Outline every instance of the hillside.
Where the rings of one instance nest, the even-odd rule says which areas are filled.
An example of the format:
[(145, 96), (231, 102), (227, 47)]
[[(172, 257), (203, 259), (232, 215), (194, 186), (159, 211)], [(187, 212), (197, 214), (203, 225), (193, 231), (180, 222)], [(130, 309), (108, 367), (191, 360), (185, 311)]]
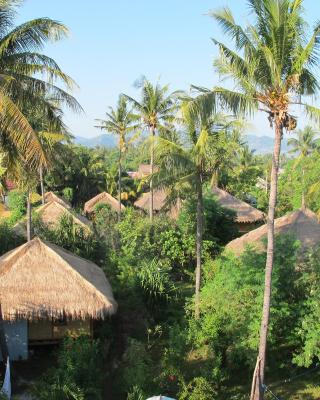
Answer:
[[(249, 144), (250, 149), (255, 150), (256, 154), (263, 154), (272, 153), (273, 149), (273, 145), (274, 139), (270, 136), (258, 136), (249, 134), (245, 136), (245, 141)], [(75, 137), (74, 142), (77, 144), (85, 146), (89, 148), (93, 148), (98, 146), (111, 147), (116, 146), (116, 139), (112, 135), (103, 134), (90, 138), (86, 138), (78, 136)], [(282, 152), (288, 152), (288, 147), (286, 138), (285, 140), (284, 138), (282, 146)]]

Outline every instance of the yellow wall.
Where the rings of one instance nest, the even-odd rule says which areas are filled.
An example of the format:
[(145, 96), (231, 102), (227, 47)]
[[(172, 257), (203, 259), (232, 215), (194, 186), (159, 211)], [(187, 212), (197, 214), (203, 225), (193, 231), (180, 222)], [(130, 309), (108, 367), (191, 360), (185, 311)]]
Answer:
[(66, 321), (66, 324), (56, 324), (51, 320), (42, 320), (29, 322), (28, 327), (28, 336), (29, 342), (36, 341), (46, 341), (62, 339), (67, 333), (76, 336), (82, 333), (86, 334), (91, 335), (91, 322), (88, 318), (87, 320), (72, 320)]

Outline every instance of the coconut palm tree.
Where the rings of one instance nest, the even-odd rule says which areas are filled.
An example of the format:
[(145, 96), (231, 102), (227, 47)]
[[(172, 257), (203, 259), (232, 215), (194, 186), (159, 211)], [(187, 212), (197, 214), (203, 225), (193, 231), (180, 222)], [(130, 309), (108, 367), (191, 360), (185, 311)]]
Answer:
[(29, 110), (26, 115), (30, 124), (37, 135), (46, 156), (46, 163), (40, 162), (39, 169), (39, 175), (41, 192), (42, 204), (46, 203), (45, 202), (44, 173), (53, 165), (54, 161), (58, 163), (62, 153), (63, 155), (62, 143), (71, 141), (72, 136), (68, 131), (63, 121), (63, 111), (52, 102), (52, 114), (50, 115), (43, 114), (43, 110), (29, 107)]
[(243, 27), (236, 22), (230, 9), (226, 8), (210, 13), (216, 22), (220, 25), (224, 33), (233, 43), (233, 47), (229, 47), (225, 44), (214, 39), (214, 43), (218, 46), (219, 56), (215, 61), (215, 68), (223, 78), (232, 78), (235, 85), (233, 88), (216, 87), (211, 90), (199, 88), (203, 97), (213, 97), (220, 106), (226, 107), (236, 114), (242, 113), (251, 114), (258, 110), (265, 112), (271, 125), (274, 129), (275, 139), (270, 187), (268, 219), (268, 240), (263, 308), (260, 335), (258, 366), (251, 398), (258, 399), (263, 399), (264, 395), (261, 389), (264, 380), (268, 326), (269, 322), (274, 246), (274, 221), (277, 196), (277, 187), (280, 149), (284, 129), (293, 130), (296, 126), (297, 121), (292, 115), (292, 107), (297, 104), (310, 116), (320, 120), (320, 110), (304, 101), (307, 95), (315, 95), (319, 88), (315, 71), (319, 61), (320, 35), (319, 23), (307, 39), (306, 24), (302, 16), (302, 10), (303, 0), (247, 0), (248, 5), (253, 14), (249, 17), (252, 22)]
[(40, 160), (45, 163), (45, 156), (39, 140), (23, 111), (27, 103), (42, 109), (44, 113), (48, 115), (52, 114), (52, 103), (47, 100), (48, 97), (53, 98), (61, 104), (70, 107), (78, 112), (81, 108), (75, 99), (65, 90), (56, 85), (60, 82), (69, 90), (74, 84), (71, 78), (64, 73), (53, 59), (48, 57), (40, 52), (46, 42), (59, 40), (66, 36), (68, 32), (66, 26), (56, 21), (46, 18), (40, 18), (29, 21), (15, 27), (14, 23), (16, 15), (16, 6), (19, 2), (15, 0), (0, 0), (0, 101), (2, 106), (0, 110), (0, 146), (11, 150), (15, 149), (16, 153), (31, 165), (39, 164)]
[[(148, 130), (151, 138), (152, 140), (158, 131), (167, 130), (165, 125), (173, 121), (176, 107), (172, 94), (168, 94), (169, 87), (166, 85), (161, 87), (159, 83), (153, 85), (151, 82), (144, 78), (137, 86), (141, 89), (141, 98), (140, 102), (127, 95), (124, 96), (130, 101), (140, 117), (142, 123), (142, 127)], [(151, 141), (150, 152), (150, 205), (149, 210), (150, 218), (151, 222), (153, 218), (153, 184), (154, 162), (154, 155), (153, 140)]]
[(167, 187), (176, 185), (176, 189), (180, 186), (187, 187), (197, 199), (196, 244), (196, 270), (195, 274), (196, 278), (195, 293), (195, 317), (199, 318), (199, 300), (201, 281), (202, 237), (203, 233), (203, 186), (206, 181), (209, 181), (214, 171), (218, 168), (221, 161), (221, 148), (225, 148), (224, 136), (220, 135), (226, 124), (226, 119), (221, 115), (216, 115), (212, 113), (213, 109), (211, 103), (205, 107), (202, 102), (200, 107), (194, 103), (194, 99), (190, 98), (185, 98), (181, 108), (177, 122), (181, 127), (184, 135), (178, 140), (172, 140), (162, 137), (155, 138), (155, 157), (156, 161), (159, 166), (159, 170), (155, 175), (157, 185)]
[(295, 168), (298, 164), (302, 165), (301, 169), (302, 191), (302, 195), (301, 204), (302, 208), (305, 208), (305, 199), (304, 176), (305, 174), (304, 161), (308, 155), (312, 154), (312, 152), (319, 148), (320, 140), (317, 136), (319, 133), (310, 126), (306, 126), (303, 130), (298, 130), (297, 134), (297, 138), (289, 138), (288, 145), (292, 147), (290, 153), (298, 156), (294, 164)]
[(136, 123), (139, 117), (131, 112), (133, 111), (128, 108), (127, 99), (123, 96), (119, 96), (118, 103), (116, 109), (109, 107), (110, 111), (106, 113), (107, 120), (97, 120), (100, 124), (96, 126), (96, 127), (104, 130), (118, 136), (118, 149), (119, 153), (118, 162), (118, 181), (119, 203), (119, 213), (118, 211), (119, 222), (121, 219), (121, 199), (122, 189), (121, 185), (122, 173), (122, 160), (123, 156), (127, 149), (128, 144), (132, 141), (135, 136), (129, 141), (127, 137), (139, 127)]

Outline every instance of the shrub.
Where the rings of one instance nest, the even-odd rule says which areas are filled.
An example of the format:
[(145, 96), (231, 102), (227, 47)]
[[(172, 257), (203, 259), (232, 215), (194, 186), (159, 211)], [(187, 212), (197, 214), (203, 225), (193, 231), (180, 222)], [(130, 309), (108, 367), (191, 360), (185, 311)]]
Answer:
[(206, 379), (202, 377), (196, 377), (187, 385), (183, 389), (180, 394), (179, 399), (182, 400), (215, 400), (217, 394), (210, 383)]
[(123, 375), (124, 387), (127, 393), (135, 386), (138, 387), (142, 391), (147, 390), (150, 385), (152, 381), (152, 361), (150, 355), (147, 350), (143, 343), (135, 339), (129, 338), (128, 345), (123, 357)]
[(95, 400), (102, 398), (102, 387), (104, 377), (102, 371), (103, 360), (104, 356), (101, 350), (100, 342), (96, 340), (92, 340), (88, 336), (82, 335), (75, 339), (69, 336), (65, 338), (58, 354), (57, 366), (49, 370), (35, 385), (32, 391), (38, 400), (67, 400), (71, 399), (76, 400), (90, 399)]
[(8, 206), (11, 211), (10, 222), (13, 224), (23, 217), (25, 215), (26, 211), (26, 193), (20, 190), (15, 189), (15, 190), (10, 191), (8, 195)]
[(21, 238), (17, 237), (10, 226), (5, 222), (0, 222), (0, 255), (1, 255), (9, 251), (22, 244), (25, 241)]

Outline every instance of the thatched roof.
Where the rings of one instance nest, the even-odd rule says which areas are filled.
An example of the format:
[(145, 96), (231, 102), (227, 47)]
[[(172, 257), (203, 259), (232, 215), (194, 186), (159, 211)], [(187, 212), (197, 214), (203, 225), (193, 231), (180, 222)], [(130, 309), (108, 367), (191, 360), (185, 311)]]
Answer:
[[(131, 175), (135, 179), (140, 179), (148, 177), (151, 173), (151, 165), (149, 164), (140, 164), (137, 171)], [(153, 171), (154, 173), (158, 171), (159, 170), (158, 166), (155, 166), (154, 164)]]
[[(77, 214), (73, 214), (69, 209), (65, 208), (62, 204), (55, 201), (51, 201), (37, 208), (35, 212), (39, 214), (41, 221), (50, 229), (57, 227), (61, 217), (65, 215), (71, 217), (75, 225), (77, 225), (82, 228), (87, 232), (91, 232), (91, 225), (90, 221), (86, 218)], [(19, 235), (25, 237), (27, 236), (26, 227), (26, 219), (17, 223), (13, 228), (14, 232)]]
[(114, 299), (111, 287), (102, 270), (98, 266), (59, 247), (36, 238), (31, 241), (3, 255), (0, 259), (0, 300), (3, 319), (10, 320), (17, 318), (29, 319), (44, 318), (59, 318), (63, 316), (74, 319), (94, 318), (99, 319), (116, 312), (117, 304)]
[(50, 227), (52, 226), (56, 226), (59, 221), (63, 215), (66, 215), (72, 217), (74, 223), (80, 226), (86, 230), (91, 230), (91, 224), (89, 220), (85, 217), (77, 214), (73, 214), (70, 210), (60, 203), (55, 201), (51, 201), (41, 206), (35, 210), (39, 215), (41, 219), (44, 223)]
[(58, 195), (51, 191), (50, 192), (46, 192), (44, 196), (45, 200), (45, 204), (46, 203), (53, 201), (54, 201), (61, 204), (65, 207), (69, 209), (70, 207), (71, 209), (71, 204), (67, 201)]
[[(275, 220), (275, 234), (293, 234), (301, 243), (302, 247), (310, 247), (320, 243), (320, 224), (316, 215), (309, 209), (304, 210), (301, 209), (291, 213)], [(226, 247), (227, 249), (231, 250), (237, 254), (239, 254), (245, 249), (246, 245), (251, 245), (256, 248), (263, 250), (265, 246), (263, 241), (267, 236), (267, 224), (266, 224), (230, 242)]]
[[(106, 192), (102, 192), (91, 199), (85, 203), (84, 208), (84, 212), (88, 214), (92, 213), (97, 205), (104, 204), (108, 204), (114, 211), (118, 212), (119, 210), (119, 203), (117, 199), (116, 199)], [(125, 205), (121, 205), (121, 210), (125, 209)]]
[[(153, 207), (156, 212), (160, 211), (167, 208), (167, 204), (168, 196), (165, 190), (161, 189), (153, 191)], [(135, 207), (142, 209), (149, 212), (150, 196), (150, 192), (148, 192), (143, 194), (134, 204)], [(179, 201), (174, 205), (170, 207), (169, 214), (170, 216), (175, 219), (177, 218), (181, 207), (181, 202)]]
[(220, 205), (225, 208), (230, 209), (236, 212), (236, 222), (241, 223), (252, 223), (262, 221), (265, 219), (264, 213), (258, 210), (247, 203), (243, 201), (238, 199), (227, 192), (221, 189), (215, 187), (211, 189), (213, 193), (216, 197)]

